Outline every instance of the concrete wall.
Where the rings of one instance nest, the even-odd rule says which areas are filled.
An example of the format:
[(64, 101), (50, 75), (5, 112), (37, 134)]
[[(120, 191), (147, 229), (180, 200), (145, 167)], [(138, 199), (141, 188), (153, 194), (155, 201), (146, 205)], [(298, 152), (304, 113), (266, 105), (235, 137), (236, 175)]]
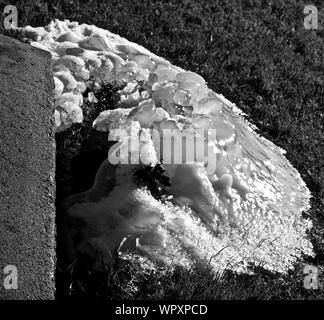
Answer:
[[(52, 116), (54, 108), (52, 91), (54, 86), (53, 79), (50, 70), (50, 54), (13, 39), (0, 35), (0, 299), (53, 299), (55, 290), (54, 277), (56, 255), (55, 254), (55, 145)], [(13, 273), (5, 274), (3, 269), (8, 265), (13, 265), (17, 267), (18, 277), (18, 288), (9, 290), (4, 287), (8, 276)]]

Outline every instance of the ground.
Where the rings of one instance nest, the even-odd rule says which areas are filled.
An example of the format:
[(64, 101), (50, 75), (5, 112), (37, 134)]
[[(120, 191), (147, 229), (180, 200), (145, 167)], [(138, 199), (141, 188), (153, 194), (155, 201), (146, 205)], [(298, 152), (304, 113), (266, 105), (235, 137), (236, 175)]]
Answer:
[[(178, 66), (201, 74), (213, 90), (224, 95), (246, 113), (248, 119), (258, 127), (260, 133), (287, 151), (287, 157), (298, 170), (312, 192), (311, 209), (305, 214), (313, 220), (315, 226), (310, 233), (317, 257), (307, 262), (320, 268), (324, 266), (324, 75), (324, 8), (321, 0), (312, 0), (319, 10), (319, 30), (306, 30), (303, 25), (304, 17), (303, 10), (308, 1), (298, 0), (276, 0), (207, 1), (174, 0), (162, 1), (116, 0), (104, 1), (60, 0), (54, 1), (10, 0), (10, 4), (18, 6), (18, 25), (44, 26), (53, 18), (68, 19), (95, 25), (107, 29), (141, 45)], [(180, 272), (176, 275), (168, 275), (168, 280), (158, 279), (149, 283), (154, 294), (144, 296), (140, 294), (140, 298), (157, 297), (189, 298), (252, 299), (260, 298), (267, 299), (315, 299), (324, 297), (323, 290), (307, 290), (303, 288), (302, 264), (286, 276), (264, 274), (261, 270), (252, 276), (225, 275), (221, 281), (197, 272), (186, 273)], [(114, 297), (117, 291), (106, 290), (107, 297)], [(0, 13), (8, 2), (0, 0)], [(186, 285), (189, 276), (191, 285)], [(141, 292), (150, 292), (147, 288)], [(162, 285), (163, 290), (157, 292)]]

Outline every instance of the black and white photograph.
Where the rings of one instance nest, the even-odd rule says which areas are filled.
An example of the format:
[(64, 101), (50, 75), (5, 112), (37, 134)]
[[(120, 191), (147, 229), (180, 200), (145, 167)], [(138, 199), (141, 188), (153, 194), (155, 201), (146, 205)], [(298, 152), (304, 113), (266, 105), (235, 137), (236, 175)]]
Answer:
[(185, 315), (211, 316), (215, 300), (324, 300), (324, 0), (0, 0), (0, 300), (100, 301), (110, 306), (110, 318), (119, 319)]

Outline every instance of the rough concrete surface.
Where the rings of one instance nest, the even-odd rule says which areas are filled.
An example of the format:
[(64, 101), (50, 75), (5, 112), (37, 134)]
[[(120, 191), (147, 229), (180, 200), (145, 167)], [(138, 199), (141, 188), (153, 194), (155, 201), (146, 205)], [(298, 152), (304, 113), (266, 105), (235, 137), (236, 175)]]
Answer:
[[(50, 54), (13, 39), (0, 35), (0, 299), (53, 299), (55, 291), (54, 274), (56, 258), (55, 251), (55, 145), (53, 129), (54, 125), (52, 117), (54, 108), (52, 92), (54, 85), (50, 69)], [(3, 269), (8, 265), (16, 265), (18, 273), (18, 289), (5, 289), (4, 283), (6, 276)]]

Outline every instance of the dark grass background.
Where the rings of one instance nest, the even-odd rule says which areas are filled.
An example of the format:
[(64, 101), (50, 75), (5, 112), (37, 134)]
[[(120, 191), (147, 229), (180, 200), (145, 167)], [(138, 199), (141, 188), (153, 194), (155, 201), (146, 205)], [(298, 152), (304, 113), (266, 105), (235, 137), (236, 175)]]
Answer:
[[(260, 133), (287, 151), (287, 157), (301, 174), (313, 194), (311, 210), (304, 214), (314, 221), (314, 227), (310, 234), (316, 253), (316, 258), (307, 261), (321, 268), (324, 264), (324, 70), (324, 4), (322, 0), (313, 1), (291, 0), (240, 0), (198, 0), (163, 1), (151, 0), (110, 0), (106, 1), (58, 0), (54, 1), (36, 0), (9, 1), (0, 0), (0, 13), (8, 3), (18, 7), (18, 25), (45, 26), (52, 18), (67, 19), (95, 25), (107, 29), (141, 45), (181, 67), (201, 74), (213, 90), (224, 95), (246, 113), (249, 120), (258, 127)], [(170, 275), (163, 290), (158, 289), (162, 279), (150, 280), (150, 288), (156, 293), (139, 296), (146, 297), (249, 299), (261, 298), (266, 299), (312, 299), (324, 297), (323, 290), (304, 290), (301, 266), (297, 266), (288, 276), (270, 275), (260, 271), (254, 277), (227, 274), (222, 284), (199, 272), (179, 276)], [(315, 4), (319, 12), (319, 30), (307, 30), (303, 28), (304, 5)], [(185, 285), (190, 279), (190, 286)], [(324, 273), (321, 280), (324, 284)]]

